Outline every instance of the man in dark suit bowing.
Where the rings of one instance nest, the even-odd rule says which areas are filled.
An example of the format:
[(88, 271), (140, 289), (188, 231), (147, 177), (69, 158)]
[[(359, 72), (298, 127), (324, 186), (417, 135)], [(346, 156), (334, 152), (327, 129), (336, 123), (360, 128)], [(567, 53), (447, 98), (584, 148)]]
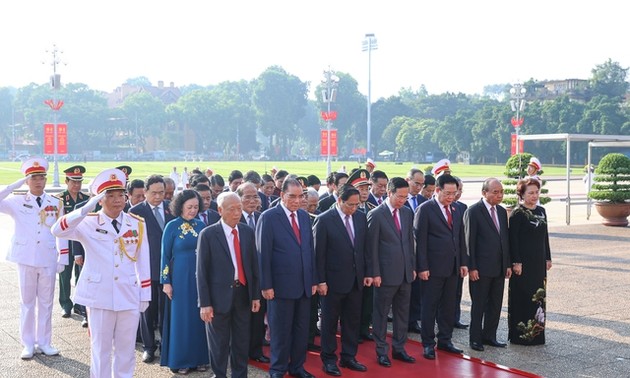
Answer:
[(231, 362), (231, 376), (237, 378), (246, 378), (249, 343), (249, 328), (251, 312), (258, 312), (260, 307), (259, 272), (258, 259), (255, 246), (254, 231), (239, 222), (242, 216), (242, 207), (240, 197), (232, 192), (225, 192), (218, 195), (217, 202), (221, 220), (205, 228), (199, 235), (197, 251), (197, 283), (201, 318), (205, 322), (210, 353), (211, 368), (216, 376), (223, 378), (227, 377), (228, 356)]
[(472, 302), (470, 332), (470, 345), (473, 350), (484, 351), (483, 343), (497, 347), (506, 347), (505, 343), (497, 341), (496, 334), (499, 322), (503, 297), (505, 279), (511, 276), (507, 214), (506, 210), (498, 204), (503, 200), (503, 188), (501, 182), (495, 178), (488, 178), (482, 185), (482, 199), (471, 206), (464, 214), (464, 223), (465, 237), (469, 258), (469, 285)]
[(271, 356), (270, 377), (280, 378), (288, 371), (291, 376), (306, 378), (314, 377), (303, 367), (306, 357), (309, 325), (310, 299), (316, 290), (318, 282), (316, 271), (312, 230), (308, 213), (300, 208), (303, 192), (301, 184), (295, 179), (290, 178), (283, 180), (280, 205), (263, 212), (256, 226), (256, 243), (259, 251), (261, 270), (261, 288), (263, 296), (267, 301), (269, 323), (271, 335)]
[(212, 193), (211, 189), (208, 185), (204, 184), (197, 184), (192, 188), (201, 196), (203, 204), (200, 209), (197, 217), (203, 221), (207, 225), (211, 225), (219, 221), (220, 217), (219, 213), (211, 208), (212, 204), (216, 205), (216, 201), (212, 200)]
[[(250, 331), (249, 358), (258, 362), (265, 363), (270, 363), (269, 358), (263, 354), (263, 344), (265, 333), (265, 328), (264, 319), (266, 311), (266, 300), (261, 297), (260, 306), (260, 310), (251, 314)], [(242, 215), (239, 222), (247, 225), (254, 230), (258, 221), (261, 213), (255, 210), (259, 207), (259, 201), (258, 192), (255, 184), (251, 182), (245, 182), (236, 189), (237, 195), (241, 198), (242, 206)]]
[(337, 192), (339, 187), (340, 187), (348, 181), (348, 174), (342, 172), (338, 172), (334, 174), (334, 180), (333, 191), (330, 196), (325, 197), (321, 199), (318, 204), (318, 208), (317, 209), (321, 212), (327, 211), (330, 207), (336, 203), (338, 195)]
[[(408, 172), (406, 178), (405, 178), (409, 184), (409, 192), (407, 201), (405, 202), (405, 206), (409, 207), (414, 213), (418, 206), (427, 200), (427, 199), (420, 194), (425, 181), (424, 173), (420, 170), (416, 168), (411, 168)], [(419, 334), (421, 333), (421, 328), (418, 322), (421, 320), (421, 283), (419, 279), (416, 279), (412, 284), (412, 288), (410, 302), (410, 309), (408, 331)]]
[(366, 371), (367, 367), (356, 360), (359, 334), (362, 294), (363, 287), (371, 285), (372, 279), (365, 276), (365, 242), (367, 234), (367, 222), (365, 214), (357, 210), (360, 203), (360, 192), (349, 183), (339, 188), (337, 205), (315, 218), (314, 229), (315, 249), (319, 281), (318, 290), (321, 300), (321, 358), (323, 362), (323, 369), (327, 374), (335, 376), (342, 375), (336, 364), (337, 358), (335, 352), (337, 348), (337, 325), (341, 319), (341, 357), (340, 366), (357, 371)]
[(388, 356), (389, 347), (386, 341), (387, 327), (387, 316), (391, 307), (393, 315), (393, 327), (392, 358), (409, 363), (415, 362), (414, 358), (408, 355), (404, 348), (407, 338), (407, 333), (411, 288), (411, 284), (416, 277), (415, 267), (416, 263), (413, 235), (413, 212), (403, 204), (408, 199), (409, 185), (405, 179), (398, 177), (393, 177), (388, 184), (388, 197), (382, 204), (368, 213), (367, 218), (368, 225), (367, 250), (368, 269), (367, 276), (373, 277), (374, 291), (373, 334), (376, 345), (377, 361), (381, 366), (390, 367), (391, 362)]
[(417, 271), (422, 282), (422, 330), (421, 334), (424, 347), (424, 357), (428, 359), (435, 359), (435, 325), (437, 317), (438, 330), (438, 349), (453, 353), (463, 353), (461, 349), (456, 348), (451, 341), (454, 323), (456, 290), (458, 275), (467, 276), (467, 260), (461, 211), (452, 204), (457, 193), (458, 187), (457, 180), (449, 174), (442, 174), (437, 178), (436, 196), (419, 206), (415, 213), (414, 224), (417, 258)]
[(151, 279), (151, 299), (148, 309), (140, 315), (140, 329), (144, 352), (142, 358), (143, 362), (149, 363), (154, 360), (157, 347), (155, 339), (155, 328), (161, 329), (165, 301), (160, 280), (161, 246), (164, 226), (174, 218), (170, 212), (169, 207), (170, 202), (164, 200), (165, 190), (164, 178), (160, 175), (151, 175), (145, 181), (145, 201), (137, 204), (131, 208), (128, 212), (141, 216), (145, 220), (147, 236), (149, 244)]

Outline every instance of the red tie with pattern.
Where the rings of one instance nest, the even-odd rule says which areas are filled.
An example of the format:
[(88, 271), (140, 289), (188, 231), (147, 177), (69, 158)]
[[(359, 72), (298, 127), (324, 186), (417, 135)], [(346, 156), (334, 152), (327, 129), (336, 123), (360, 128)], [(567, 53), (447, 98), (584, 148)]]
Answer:
[(450, 209), (448, 205), (445, 205), (444, 207), (446, 212), (447, 218), (448, 227), (452, 229), (453, 225), (453, 221), (452, 216)]
[(300, 230), (297, 224), (295, 217), (295, 213), (293, 211), (290, 216), (291, 216), (291, 222), (293, 230), (299, 244), (301, 244), (301, 239)]
[(242, 285), (246, 285), (246, 280), (243, 266), (241, 253), (240, 244), (238, 236), (238, 233), (236, 229), (232, 229), (233, 238), (233, 242), (236, 260), (238, 273), (238, 280)]
[(394, 209), (392, 215), (393, 213), (394, 222), (397, 230), (400, 235), (401, 233), (401, 227), (400, 222), (398, 218), (398, 209)]

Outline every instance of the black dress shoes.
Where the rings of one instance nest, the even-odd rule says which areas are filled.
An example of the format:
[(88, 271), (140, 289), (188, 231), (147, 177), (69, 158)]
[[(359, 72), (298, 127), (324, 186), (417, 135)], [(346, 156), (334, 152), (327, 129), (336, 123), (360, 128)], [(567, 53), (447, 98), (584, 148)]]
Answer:
[(335, 363), (325, 363), (323, 366), (323, 370), (327, 375), (334, 376), (341, 376), (341, 372)]
[(374, 341), (374, 339), (373, 334), (369, 333), (367, 334), (361, 334), (359, 338), (360, 340), (367, 341)]
[(81, 327), (86, 328), (88, 327), (88, 321), (86, 317), (84, 317), (81, 323)]
[(71, 313), (70, 310), (63, 309), (62, 312), (62, 318), (69, 318), (71, 317)]
[(289, 374), (291, 377), (304, 378), (315, 378), (315, 376), (305, 370), (300, 371), (302, 372), (293, 373), (289, 373)]
[(391, 362), (389, 358), (385, 355), (381, 355), (377, 357), (377, 361), (379, 365), (386, 367), (391, 367)]
[(461, 329), (468, 329), (468, 325), (466, 324), (464, 324), (460, 322), (456, 322), (454, 325), (454, 328)]
[(308, 343), (307, 348), (308, 351), (315, 352), (321, 352), (321, 346), (319, 346), (313, 343)]
[(500, 342), (496, 340), (484, 340), (483, 343), (484, 344), (495, 347), (504, 348), (508, 345), (505, 343)]
[(421, 334), (421, 327), (416, 323), (418, 322), (413, 322), (415, 323), (410, 324), (408, 328), (408, 332), (412, 333)]
[(142, 361), (145, 363), (150, 363), (154, 361), (155, 357), (154, 352), (144, 351), (142, 357)]
[(266, 355), (261, 355), (261, 356), (254, 358), (250, 358), (254, 361), (261, 363), (269, 363), (270, 361), (269, 357), (265, 356)]
[(484, 351), (484, 348), (482, 344), (478, 342), (470, 342), (470, 345), (471, 349), (478, 351)]
[(367, 371), (367, 367), (364, 365), (358, 362), (355, 358), (351, 360), (341, 360), (339, 364), (341, 367), (346, 368), (350, 370), (356, 371), (363, 372)]
[(400, 351), (402, 352), (393, 352), (392, 354), (392, 358), (396, 360), (402, 361), (406, 363), (415, 363), (416, 359), (408, 355), (405, 351)]
[(423, 354), (424, 358), (432, 360), (436, 359), (435, 358), (435, 351), (433, 346), (424, 346), (423, 349)]
[(447, 344), (438, 344), (437, 349), (451, 353), (458, 354), (462, 354), (463, 352), (463, 350), (457, 348), (451, 343)]

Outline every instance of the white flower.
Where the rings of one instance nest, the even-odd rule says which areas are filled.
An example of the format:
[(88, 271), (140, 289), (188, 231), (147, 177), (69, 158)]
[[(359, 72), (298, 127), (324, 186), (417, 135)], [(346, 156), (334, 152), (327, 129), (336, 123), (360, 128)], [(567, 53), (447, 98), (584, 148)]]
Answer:
[(542, 307), (539, 307), (535, 315), (535, 318), (538, 323), (544, 324), (545, 320), (545, 315), (544, 311)]

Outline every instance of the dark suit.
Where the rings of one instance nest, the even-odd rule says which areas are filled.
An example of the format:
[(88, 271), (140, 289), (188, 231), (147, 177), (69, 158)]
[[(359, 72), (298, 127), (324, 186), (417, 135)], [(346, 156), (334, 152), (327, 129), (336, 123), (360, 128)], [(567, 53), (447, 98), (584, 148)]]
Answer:
[(466, 243), (469, 256), (469, 271), (477, 270), (480, 278), (476, 281), (469, 280), (469, 286), (472, 302), (470, 332), (470, 342), (476, 342), (481, 344), (484, 340), (496, 340), (496, 333), (500, 318), (506, 272), (510, 262), (509, 247), (509, 236), (506, 210), (500, 206), (495, 206), (500, 232), (498, 232), (484, 201), (480, 200), (469, 208), (464, 215), (464, 224)]
[[(263, 354), (263, 343), (266, 331), (264, 320), (267, 309), (266, 300), (261, 297), (260, 300), (260, 311), (251, 313), (250, 330), (249, 357), (253, 359), (260, 358)], [(254, 231), (261, 213), (257, 211), (253, 211), (254, 219)], [(241, 223), (249, 225), (245, 216), (242, 216), (240, 220)]]
[(352, 360), (356, 357), (358, 343), (363, 282), (365, 275), (365, 245), (367, 233), (367, 220), (365, 215), (357, 210), (351, 217), (354, 237), (352, 241), (336, 205), (317, 217), (314, 224), (314, 233), (317, 270), (320, 283), (327, 283), (327, 295), (321, 297), (321, 343), (322, 351), (320, 356), (324, 364), (337, 362), (336, 352), (337, 346), (336, 334), (338, 321), (341, 320), (341, 359), (345, 361)]
[(256, 243), (259, 251), (261, 271), (261, 290), (274, 289), (274, 299), (267, 302), (268, 318), (271, 334), (271, 358), (270, 373), (286, 373), (297, 374), (303, 372), (307, 348), (310, 301), (312, 294), (312, 287), (318, 283), (316, 273), (314, 249), (310, 218), (307, 212), (300, 209), (295, 212), (299, 224), (301, 243), (297, 239), (285, 211), (285, 206), (281, 204), (262, 213), (256, 228)]
[[(454, 319), (455, 323), (460, 323), (461, 317), (461, 300), (463, 293), (463, 284), (464, 278), (459, 275), (458, 280), (456, 291), (455, 306), (455, 317)], [(453, 206), (456, 206), (461, 213), (464, 214), (468, 207), (467, 205), (458, 201), (453, 202)]]
[(391, 306), (393, 315), (393, 337), (392, 348), (395, 353), (404, 352), (404, 347), (407, 337), (407, 333), (411, 288), (416, 260), (413, 236), (413, 214), (411, 210), (404, 206), (398, 209), (401, 232), (397, 230), (388, 201), (384, 203), (368, 213), (367, 218), (368, 225), (367, 250), (368, 269), (367, 276), (372, 277), (381, 277), (381, 287), (374, 287), (373, 329), (376, 351), (379, 356), (387, 356), (389, 347), (386, 342), (387, 324), (387, 316)]
[[(417, 279), (413, 281), (411, 288), (410, 308), (409, 321), (409, 327), (415, 327), (421, 319), (421, 281), (418, 277)], [(416, 198), (417, 207), (421, 204), (427, 201), (427, 199), (421, 195), (417, 193)], [(411, 209), (410, 199), (409, 199), (403, 204)], [(413, 209), (414, 213), (415, 215), (415, 209)]]
[[(147, 309), (140, 317), (140, 327), (141, 337), (143, 341), (143, 349), (153, 354), (157, 348), (155, 340), (155, 334), (156, 324), (161, 333), (162, 325), (162, 316), (164, 312), (165, 299), (160, 280), (161, 248), (163, 231), (154, 215), (153, 208), (146, 200), (130, 208), (128, 212), (141, 216), (145, 221), (150, 257), (151, 285), (151, 300)], [(175, 218), (169, 211), (169, 201), (163, 201), (161, 205), (164, 215), (164, 225)]]
[(429, 271), (430, 275), (428, 280), (422, 282), (422, 341), (425, 346), (435, 346), (435, 329), (436, 316), (439, 331), (437, 336), (439, 345), (446, 345), (451, 343), (452, 333), (454, 322), (456, 290), (460, 267), (467, 264), (462, 216), (461, 211), (453, 205), (449, 206), (453, 222), (451, 230), (441, 209), (442, 206), (435, 197), (420, 205), (415, 213), (414, 226), (416, 240), (417, 262), (417, 272)]
[(418, 194), (415, 196), (416, 200), (415, 208), (413, 204), (412, 205), (413, 200), (411, 195), (404, 204), (405, 206), (409, 208), (413, 211), (415, 212), (415, 209), (421, 204), (427, 200), (426, 198), (419, 194)]
[(235, 284), (235, 270), (229, 246), (224, 229), (224, 222), (217, 222), (203, 229), (199, 236), (197, 251), (197, 283), (200, 307), (212, 306), (214, 315), (211, 322), (206, 324), (211, 366), (217, 376), (225, 377), (227, 373), (228, 356), (231, 362), (232, 377), (246, 378), (249, 343), (249, 329), (252, 301), (260, 298), (258, 257), (255, 247), (254, 230), (242, 224), (237, 225), (243, 268), (246, 280), (245, 286)]
[[(206, 225), (212, 225), (218, 222), (221, 218), (220, 214), (216, 211), (211, 209), (208, 209), (198, 214), (197, 218), (201, 219)], [(201, 213), (206, 214), (205, 218), (205, 220)]]
[(371, 203), (375, 206), (379, 206), (378, 199), (374, 196), (372, 192), (370, 192), (368, 198), (367, 202)]
[(268, 196), (266, 196), (263, 192), (259, 191), (258, 190), (258, 194), (261, 200), (261, 208), (260, 212), (262, 212), (274, 206), (275, 205), (272, 205), (274, 201), (278, 200), (279, 197), (274, 195)]
[(326, 211), (331, 208), (331, 206), (337, 202), (337, 197), (335, 194), (327, 196), (324, 198), (319, 200), (317, 210), (318, 210), (322, 213)]

